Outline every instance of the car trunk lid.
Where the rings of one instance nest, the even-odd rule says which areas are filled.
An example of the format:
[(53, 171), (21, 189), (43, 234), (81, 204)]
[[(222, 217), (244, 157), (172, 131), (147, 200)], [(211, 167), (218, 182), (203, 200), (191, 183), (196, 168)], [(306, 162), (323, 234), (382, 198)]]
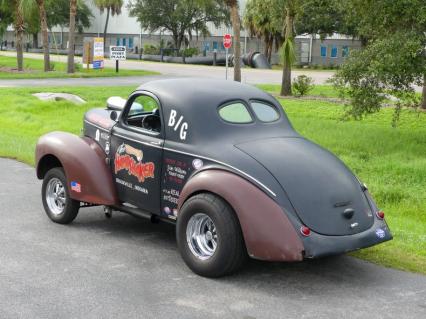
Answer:
[(269, 138), (261, 140), (247, 142), (236, 145), (237, 148), (249, 155), (266, 168), (277, 180), (284, 189), (302, 222), (315, 232), (326, 235), (348, 235), (364, 231), (372, 226), (374, 219), (371, 209), (358, 180), (346, 166), (334, 155), (317, 145), (303, 138)]

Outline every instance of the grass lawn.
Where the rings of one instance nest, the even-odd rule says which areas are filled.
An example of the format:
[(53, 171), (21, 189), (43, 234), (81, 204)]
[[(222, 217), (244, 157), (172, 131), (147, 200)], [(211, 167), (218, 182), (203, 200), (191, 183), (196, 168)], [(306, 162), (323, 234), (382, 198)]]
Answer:
[[(329, 98), (339, 98), (338, 93), (334, 88), (332, 85), (314, 85), (313, 89), (307, 93), (310, 96), (315, 96)], [(281, 85), (269, 84), (260, 84), (255, 86), (271, 94), (275, 95), (279, 95), (280, 91)]]
[[(16, 70), (17, 66), (16, 58), (12, 57), (2, 56), (0, 53), (0, 79), (13, 79), (44, 78), (63, 78), (67, 77), (76, 78), (106, 77), (129, 76), (135, 76), (154, 75), (160, 73), (142, 70), (122, 70), (118, 73), (116, 73), (114, 68), (105, 68), (102, 70), (88, 70), (80, 64), (76, 63), (76, 72), (73, 74), (67, 74), (66, 69), (68, 65), (64, 62), (51, 62), (51, 65), (54, 66), (54, 70), (49, 72), (43, 72), (44, 64), (43, 60), (24, 58), (24, 72), (19, 72)], [(61, 58), (66, 62), (66, 55)]]
[[(296, 99), (290, 100), (286, 99), (281, 101), (294, 126), (300, 133), (334, 152), (366, 183), (378, 204), (386, 212), (386, 217), (394, 236), (394, 240), (375, 247), (353, 253), (353, 255), (383, 265), (426, 274), (426, 127), (426, 113), (416, 113), (412, 111), (403, 110), (398, 128), (392, 128), (390, 124), (393, 110), (388, 108), (362, 121), (340, 121), (343, 110), (342, 106), (334, 103)], [(135, 88), (131, 87), (105, 87), (94, 90), (90, 88), (34, 88), (0, 89), (0, 156), (16, 158), (29, 164), (33, 164), (35, 142), (41, 134), (54, 130), (63, 130), (78, 134), (82, 126), (82, 117), (85, 111), (94, 107), (103, 107), (107, 98), (112, 95), (125, 97)], [(67, 102), (42, 102), (31, 96), (31, 93), (44, 92), (64, 92), (77, 94), (89, 102), (83, 106), (76, 106)]]
[[(336, 67), (324, 66), (319, 66), (319, 65), (315, 67), (309, 67), (293, 66), (292, 69), (294, 71), (309, 71), (307, 72), (316, 71), (330, 71), (332, 72), (337, 70), (337, 68)], [(271, 66), (273, 70), (277, 70), (282, 71), (283, 69), (283, 65), (279, 64), (275, 64)]]

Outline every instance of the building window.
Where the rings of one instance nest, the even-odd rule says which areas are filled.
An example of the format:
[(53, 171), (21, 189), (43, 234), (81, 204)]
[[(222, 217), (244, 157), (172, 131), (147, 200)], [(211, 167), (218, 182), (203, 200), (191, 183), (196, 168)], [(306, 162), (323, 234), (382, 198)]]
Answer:
[(208, 52), (209, 50), (210, 52), (210, 42), (204, 42), (204, 51)]
[(133, 38), (129, 38), (129, 48), (132, 49), (133, 49), (134, 41), (134, 39)]
[(215, 41), (213, 43), (213, 50), (216, 50), (217, 52), (218, 48), (218, 43), (219, 42)]
[(122, 41), (122, 46), (126, 46), (126, 38), (123, 38)]
[(343, 58), (348, 57), (349, 53), (349, 47), (347, 46), (343, 46), (342, 49), (342, 56)]
[(321, 45), (321, 50), (320, 48), (321, 52), (321, 57), (327, 57), (327, 46), (323, 45)]
[(116, 40), (116, 46), (120, 46), (120, 40), (118, 37)]
[(337, 58), (338, 54), (338, 50), (336, 45), (333, 45), (331, 49), (331, 58)]

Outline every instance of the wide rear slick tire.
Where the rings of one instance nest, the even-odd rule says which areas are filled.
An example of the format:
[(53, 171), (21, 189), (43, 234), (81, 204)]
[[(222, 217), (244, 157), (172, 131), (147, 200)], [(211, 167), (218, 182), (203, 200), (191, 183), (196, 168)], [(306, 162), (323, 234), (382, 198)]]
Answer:
[(187, 200), (183, 205), (178, 215), (176, 233), (178, 246), (181, 256), (189, 268), (194, 272), (199, 275), (207, 277), (221, 277), (235, 272), (243, 265), (247, 258), (247, 254), (240, 225), (236, 215), (231, 207), (221, 198), (210, 193), (202, 193), (194, 196)]
[(80, 202), (70, 198), (68, 185), (63, 168), (56, 167), (49, 170), (44, 177), (42, 187), (42, 200), (45, 211), (47, 215), (53, 222), (61, 224), (67, 224), (72, 222), (77, 216), (80, 206)]

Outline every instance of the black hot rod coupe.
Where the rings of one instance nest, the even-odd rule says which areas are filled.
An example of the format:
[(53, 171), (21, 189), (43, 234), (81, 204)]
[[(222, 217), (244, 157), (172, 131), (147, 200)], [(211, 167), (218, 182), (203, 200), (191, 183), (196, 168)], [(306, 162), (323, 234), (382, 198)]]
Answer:
[(53, 132), (40, 137), (36, 150), (37, 177), (43, 179), (42, 199), (47, 215), (55, 222), (64, 224), (72, 222), (81, 207), (93, 205), (103, 205), (107, 216), (114, 210), (157, 220), (163, 219), (176, 223), (176, 234), (179, 250), (186, 264), (196, 273), (204, 276), (215, 277), (231, 273), (242, 265), (247, 256), (267, 261), (295, 261), (342, 253), (374, 245), (393, 239), (382, 212), (378, 209), (367, 189), (341, 161), (328, 151), (300, 136), (293, 128), (278, 101), (261, 90), (235, 82), (201, 79), (172, 79), (149, 82), (139, 87), (126, 101), (119, 98), (109, 98), (107, 109), (92, 109), (85, 114), (82, 137), (63, 132)]

